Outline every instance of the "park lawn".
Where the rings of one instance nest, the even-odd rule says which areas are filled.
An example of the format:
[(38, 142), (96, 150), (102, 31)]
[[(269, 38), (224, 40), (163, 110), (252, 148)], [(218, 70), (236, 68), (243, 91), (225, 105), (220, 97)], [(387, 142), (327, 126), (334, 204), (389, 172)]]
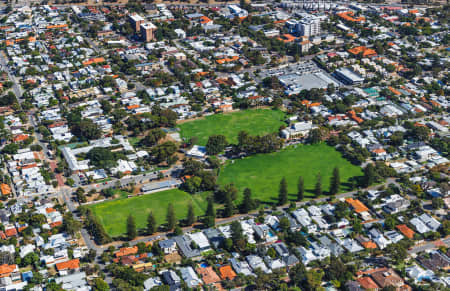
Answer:
[(337, 165), (340, 171), (341, 187), (341, 192), (346, 192), (350, 190), (348, 183), (349, 178), (362, 175), (361, 168), (352, 164), (341, 156), (341, 154), (332, 147), (322, 144), (316, 145), (299, 145), (290, 147), (274, 153), (266, 154), (260, 154), (244, 158), (245, 159), (231, 161), (222, 168), (219, 175), (218, 182), (221, 185), (232, 183), (238, 188), (241, 196), (244, 189), (248, 187), (252, 190), (252, 198), (261, 200), (262, 203), (272, 204), (277, 202), (280, 182), (283, 177), (287, 179), (289, 197), (292, 201), (296, 199), (298, 178), (302, 176), (304, 180), (305, 192), (305, 198), (313, 198), (317, 174), (320, 172), (322, 177), (322, 188), (324, 192), (329, 190), (330, 178), (334, 169)]
[(188, 204), (192, 201), (196, 215), (203, 215), (206, 209), (207, 204), (206, 199), (208, 192), (200, 193), (192, 195), (177, 189), (163, 191), (136, 197), (119, 199), (100, 203), (89, 206), (109, 235), (113, 237), (120, 236), (126, 232), (126, 221), (128, 216), (132, 214), (136, 221), (137, 228), (141, 229), (146, 227), (146, 222), (149, 212), (153, 211), (158, 225), (165, 223), (167, 210), (169, 203), (173, 204), (177, 218), (182, 219), (186, 218), (187, 214)]
[(187, 140), (194, 136), (198, 138), (198, 145), (206, 145), (209, 136), (220, 134), (224, 135), (229, 143), (237, 143), (238, 132), (245, 130), (252, 135), (261, 135), (276, 132), (278, 132), (280, 126), (284, 125), (285, 113), (279, 110), (263, 109), (255, 109), (253, 110), (244, 110), (231, 113), (219, 114), (210, 115), (200, 119), (183, 123), (178, 125), (181, 131), (181, 137)]

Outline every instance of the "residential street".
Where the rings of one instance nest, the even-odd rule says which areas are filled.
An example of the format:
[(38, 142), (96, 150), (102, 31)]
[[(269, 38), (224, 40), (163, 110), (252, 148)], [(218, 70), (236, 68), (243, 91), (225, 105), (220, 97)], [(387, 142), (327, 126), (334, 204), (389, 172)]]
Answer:
[(0, 53), (0, 60), (1, 70), (7, 72), (9, 78), (13, 83), (13, 91), (20, 103), (22, 102), (21, 98), (23, 94), (23, 91), (19, 83), (18, 83), (15, 75), (11, 73), (11, 71), (9, 67), (7, 58), (5, 56), (3, 51), (1, 52)]
[(114, 291), (119, 290), (373, 290), (447, 290), (450, 286), (450, 174), (450, 47), (450, 4), (443, 1), (416, 3), (314, 0), (224, 1), (142, 1), (120, 0), (112, 3), (99, 0), (83, 2), (19, 0), (0, 4), (0, 236), (0, 290), (34, 290)]

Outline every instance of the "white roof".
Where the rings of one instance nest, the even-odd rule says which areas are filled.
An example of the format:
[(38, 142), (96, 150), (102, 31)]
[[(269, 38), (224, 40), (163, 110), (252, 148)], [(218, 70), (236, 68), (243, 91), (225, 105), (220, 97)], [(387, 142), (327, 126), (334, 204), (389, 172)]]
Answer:
[(209, 242), (206, 236), (201, 232), (198, 232), (194, 233), (188, 234), (193, 241), (198, 245), (200, 249), (206, 248), (210, 246)]
[(132, 14), (134, 15), (130, 15), (130, 17), (133, 21), (137, 22), (140, 21), (144, 21), (145, 19), (141, 16), (138, 14)]

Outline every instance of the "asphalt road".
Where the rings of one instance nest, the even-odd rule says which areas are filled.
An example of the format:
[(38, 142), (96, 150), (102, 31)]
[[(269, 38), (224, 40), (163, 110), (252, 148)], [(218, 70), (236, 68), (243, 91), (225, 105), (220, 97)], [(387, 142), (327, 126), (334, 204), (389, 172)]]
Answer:
[(1, 52), (0, 53), (0, 61), (1, 69), (7, 72), (10, 81), (14, 83), (12, 88), (14, 93), (18, 99), (21, 104), (22, 102), (21, 98), (23, 94), (23, 91), (15, 76), (11, 71), (8, 65), (8, 61), (3, 51)]
[(447, 237), (443, 239), (433, 242), (429, 242), (419, 245), (415, 246), (408, 250), (408, 254), (412, 255), (415, 254), (426, 251), (431, 250), (438, 249), (438, 247), (436, 244), (436, 242), (442, 241), (447, 247), (450, 247), (450, 236)]
[[(95, 183), (83, 186), (81, 187), (87, 192), (93, 189), (98, 191), (109, 188), (118, 186), (123, 187), (129, 186), (131, 184), (137, 185), (138, 184), (142, 184), (158, 180), (158, 171), (155, 172), (137, 175), (126, 176), (120, 179), (115, 178), (103, 183)], [(166, 173), (166, 176), (170, 177), (179, 169), (175, 166), (174, 168), (168, 169)]]

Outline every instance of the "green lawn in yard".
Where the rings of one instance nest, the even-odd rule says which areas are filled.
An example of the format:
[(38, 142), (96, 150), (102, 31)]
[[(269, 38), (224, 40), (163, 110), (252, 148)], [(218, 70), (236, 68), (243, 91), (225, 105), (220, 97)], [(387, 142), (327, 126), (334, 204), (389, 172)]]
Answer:
[(231, 113), (210, 115), (204, 118), (183, 123), (177, 126), (181, 129), (181, 137), (188, 139), (195, 136), (198, 138), (198, 145), (206, 145), (209, 136), (217, 134), (225, 135), (229, 143), (237, 143), (237, 137), (239, 132), (243, 130), (248, 132), (252, 135), (261, 135), (274, 132), (278, 132), (280, 126), (284, 124), (285, 114), (284, 112), (278, 110), (264, 109), (257, 109), (255, 110), (244, 110)]
[(128, 140), (131, 146), (132, 145), (134, 147), (140, 142), (142, 138), (138, 137), (129, 137)]
[(182, 219), (186, 218), (188, 205), (192, 201), (196, 215), (203, 215), (206, 209), (206, 202), (207, 192), (191, 195), (183, 191), (176, 189), (168, 190), (131, 198), (121, 198), (116, 200), (99, 203), (89, 206), (105, 228), (106, 232), (113, 237), (121, 235), (126, 232), (126, 223), (127, 217), (131, 214), (135, 217), (137, 228), (141, 229), (146, 227), (146, 222), (149, 212), (153, 211), (158, 224), (162, 224), (166, 222), (166, 214), (169, 203), (173, 204), (177, 218)]
[(322, 178), (322, 188), (324, 192), (329, 190), (330, 178), (332, 174), (334, 167), (338, 167), (340, 171), (341, 187), (341, 192), (345, 192), (350, 190), (346, 182), (351, 177), (362, 175), (361, 168), (353, 165), (348, 161), (342, 157), (340, 153), (333, 148), (324, 144), (319, 144), (315, 145), (299, 145), (287, 148), (279, 152), (268, 154), (260, 154), (252, 156), (239, 160), (231, 161), (222, 168), (219, 176), (218, 183), (222, 185), (233, 183), (239, 190), (241, 196), (243, 191), (247, 187), (252, 190), (252, 198), (259, 199), (264, 203), (276, 203), (278, 195), (280, 182), (284, 176), (287, 180), (289, 196), (290, 200), (295, 200), (297, 191), (297, 183), (300, 176), (304, 177), (305, 193), (305, 198), (312, 198), (316, 181), (316, 176), (320, 171)]

